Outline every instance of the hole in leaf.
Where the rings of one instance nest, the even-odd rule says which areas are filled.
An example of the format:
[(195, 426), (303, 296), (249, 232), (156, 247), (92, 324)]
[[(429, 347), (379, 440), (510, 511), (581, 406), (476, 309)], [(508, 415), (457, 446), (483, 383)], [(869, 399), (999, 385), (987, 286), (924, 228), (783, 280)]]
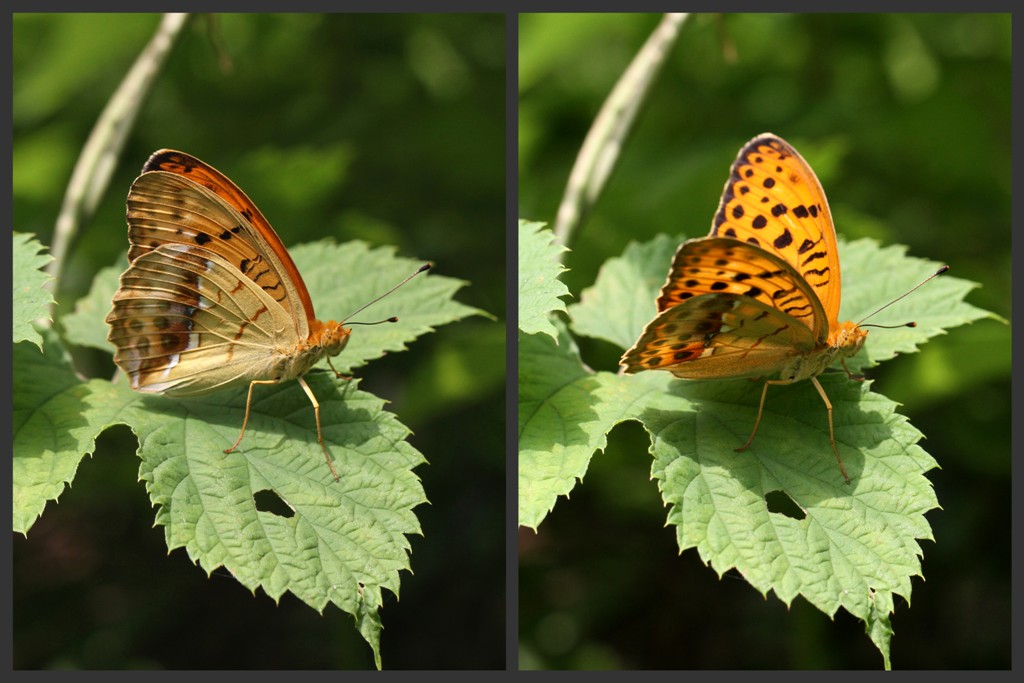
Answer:
[(256, 505), (257, 510), (264, 512), (268, 512), (275, 515), (287, 518), (293, 517), (296, 513), (276, 493), (270, 490), (260, 490), (253, 494), (254, 501)]
[(806, 513), (797, 505), (789, 495), (781, 491), (771, 491), (765, 495), (765, 500), (769, 511), (775, 513), (781, 514), (797, 520), (802, 520), (806, 517)]

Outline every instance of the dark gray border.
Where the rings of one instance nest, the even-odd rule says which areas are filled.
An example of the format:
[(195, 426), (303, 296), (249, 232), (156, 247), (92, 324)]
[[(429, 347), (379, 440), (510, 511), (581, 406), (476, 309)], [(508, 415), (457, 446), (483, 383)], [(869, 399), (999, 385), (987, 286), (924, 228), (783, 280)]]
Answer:
[(518, 416), (518, 334), (517, 318), (518, 304), (518, 278), (513, 276), (518, 270), (518, 31), (518, 15), (509, 13), (506, 17), (506, 265), (506, 541), (506, 671), (518, 671), (518, 460), (517, 456)]
[[(13, 116), (11, 102), (13, 95), (13, 66), (9, 63), (3, 70), (3, 92), (5, 96), (5, 104), (0, 110), (0, 125), (9, 133), (3, 137), (4, 156), (9, 161), (0, 167), (0, 185), (3, 189), (3, 215), (10, 221), (13, 217), (12, 153), (13, 137)], [(13, 670), (13, 572), (12, 561), (13, 553), (13, 534), (5, 547), (5, 560), (0, 565), (0, 578), (5, 589), (3, 595), (4, 605), (3, 638), (3, 662), (0, 666), (5, 670)], [(11, 333), (6, 333), (2, 340), (7, 360), (2, 375), (4, 389), (0, 406), (0, 422), (6, 445), (11, 446), (13, 441), (13, 371), (5, 369), (13, 363), (13, 342)], [(13, 43), (13, 22), (10, 12), (5, 12), (0, 18), (0, 32), (9, 57)], [(6, 467), (0, 468), (0, 486), (13, 494), (13, 469)], [(3, 263), (11, 264), (12, 243), (0, 238), (0, 249), (3, 253)], [(4, 296), (0, 301), (3, 305), (5, 326), (12, 324), (12, 307), (11, 301)], [(13, 509), (4, 507), (12, 515), (5, 515), (5, 529), (12, 529)]]

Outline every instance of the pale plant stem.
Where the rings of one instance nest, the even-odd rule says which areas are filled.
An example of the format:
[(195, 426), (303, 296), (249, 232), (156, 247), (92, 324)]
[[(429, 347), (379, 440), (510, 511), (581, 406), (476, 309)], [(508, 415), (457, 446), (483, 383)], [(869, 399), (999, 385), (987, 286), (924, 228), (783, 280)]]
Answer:
[(678, 36), (681, 25), (690, 16), (686, 13), (670, 13), (665, 15), (614, 87), (599, 111), (582, 145), (573, 168), (557, 215), (554, 232), (562, 245), (569, 246), (573, 235), (597, 199), (616, 162), (637, 114), (647, 95), (654, 80)]
[(164, 14), (157, 31), (138, 57), (100, 115), (89, 136), (76, 163), (63, 200), (50, 249), (53, 259), (46, 268), (54, 279), (51, 284), (57, 282), (63, 269), (68, 249), (83, 224), (91, 218), (107, 187), (125, 142), (148, 92), (155, 81), (177, 37), (187, 22), (189, 14)]

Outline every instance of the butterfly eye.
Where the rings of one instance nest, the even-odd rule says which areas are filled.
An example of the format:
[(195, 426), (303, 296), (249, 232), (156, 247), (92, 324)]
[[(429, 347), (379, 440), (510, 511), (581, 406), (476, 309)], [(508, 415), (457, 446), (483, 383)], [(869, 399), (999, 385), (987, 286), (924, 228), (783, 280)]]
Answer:
[(337, 356), (346, 347), (351, 335), (349, 330), (339, 325), (336, 332), (327, 347), (326, 351), (329, 356)]

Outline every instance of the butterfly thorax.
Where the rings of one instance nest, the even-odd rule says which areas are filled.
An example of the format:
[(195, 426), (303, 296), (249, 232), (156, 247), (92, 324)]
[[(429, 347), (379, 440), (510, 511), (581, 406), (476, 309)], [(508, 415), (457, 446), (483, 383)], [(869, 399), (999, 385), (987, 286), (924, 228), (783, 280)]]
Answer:
[(837, 360), (852, 357), (860, 351), (866, 341), (867, 331), (859, 327), (854, 322), (845, 322), (834, 325), (826, 345), (811, 353), (794, 356), (791, 361), (781, 369), (779, 375), (780, 379), (797, 381), (821, 374)]
[(322, 322), (314, 319), (311, 323), (312, 330), (307, 339), (292, 348), (279, 348), (269, 361), (266, 366), (257, 370), (255, 379), (288, 379), (303, 376), (325, 357), (338, 355), (347, 344), (351, 331), (340, 323), (333, 321)]

